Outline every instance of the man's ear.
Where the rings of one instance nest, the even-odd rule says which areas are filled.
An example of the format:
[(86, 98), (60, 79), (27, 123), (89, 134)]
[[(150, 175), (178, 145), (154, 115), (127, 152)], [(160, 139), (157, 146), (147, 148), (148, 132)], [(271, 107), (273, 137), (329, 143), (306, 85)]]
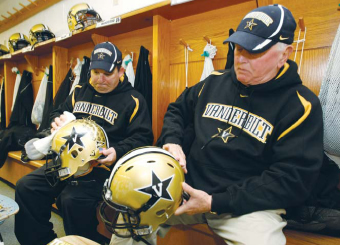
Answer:
[(278, 65), (280, 69), (285, 63), (286, 63), (293, 51), (293, 47), (292, 45), (288, 45), (284, 48), (286, 49), (283, 51), (281, 59), (280, 58), (279, 63)]
[(119, 77), (122, 77), (124, 74), (125, 69), (123, 68), (125, 67), (121, 66), (118, 72)]

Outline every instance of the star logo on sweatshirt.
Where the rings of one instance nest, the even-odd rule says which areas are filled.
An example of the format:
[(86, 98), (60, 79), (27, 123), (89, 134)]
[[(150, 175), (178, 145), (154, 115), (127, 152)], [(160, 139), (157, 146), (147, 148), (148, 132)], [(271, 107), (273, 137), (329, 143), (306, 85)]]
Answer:
[(162, 180), (152, 171), (152, 184), (148, 186), (137, 189), (134, 189), (137, 191), (150, 196), (150, 198), (148, 202), (147, 202), (149, 206), (148, 209), (149, 209), (153, 206), (161, 199), (167, 200), (169, 201), (173, 201), (173, 199), (171, 195), (168, 190), (169, 187), (174, 175), (166, 179)]
[(224, 143), (227, 143), (229, 138), (235, 137), (235, 135), (231, 133), (232, 129), (232, 126), (230, 126), (230, 127), (224, 130), (220, 128), (218, 128), (219, 133), (212, 136), (212, 138), (219, 137), (223, 140)]
[(68, 153), (72, 147), (76, 144), (82, 147), (84, 147), (84, 145), (81, 139), (86, 133), (77, 133), (75, 128), (73, 126), (71, 134), (67, 136), (61, 138), (68, 140), (66, 141), (69, 141), (68, 146)]

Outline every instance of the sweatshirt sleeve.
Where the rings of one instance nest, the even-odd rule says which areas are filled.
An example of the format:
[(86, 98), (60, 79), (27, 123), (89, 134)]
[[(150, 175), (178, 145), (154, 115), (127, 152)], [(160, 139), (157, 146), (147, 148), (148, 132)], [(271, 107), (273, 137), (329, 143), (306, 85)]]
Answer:
[(309, 91), (310, 93), (301, 94), (297, 93), (299, 104), (296, 108), (290, 108), (291, 113), (281, 118), (276, 127), (279, 128), (278, 132), (273, 134), (273, 138), (269, 144), (270, 163), (270, 167), (259, 176), (255, 176), (247, 179), (241, 183), (232, 185), (227, 188), (225, 192), (212, 194), (212, 211), (219, 213), (232, 213), (240, 215), (257, 211), (286, 208), (299, 205), (305, 201), (310, 193), (317, 179), (322, 164), (323, 154), (323, 123), (321, 106), (317, 97)]
[(163, 126), (161, 134), (158, 140), (157, 145), (161, 146), (168, 143), (172, 143), (182, 145), (183, 140), (184, 136), (184, 130), (189, 124), (193, 122), (194, 113), (196, 104), (201, 90), (205, 83), (202, 82), (190, 88), (185, 89), (175, 102), (171, 103), (170, 104), (164, 117)]
[(132, 108), (128, 126), (126, 130), (126, 135), (125, 139), (120, 141), (117, 143), (112, 145), (116, 152), (116, 159), (118, 159), (131, 150), (140, 147), (147, 146), (151, 146), (153, 143), (153, 136), (152, 127), (147, 105), (145, 99), (142, 97), (137, 97), (131, 96), (134, 102), (133, 110)]

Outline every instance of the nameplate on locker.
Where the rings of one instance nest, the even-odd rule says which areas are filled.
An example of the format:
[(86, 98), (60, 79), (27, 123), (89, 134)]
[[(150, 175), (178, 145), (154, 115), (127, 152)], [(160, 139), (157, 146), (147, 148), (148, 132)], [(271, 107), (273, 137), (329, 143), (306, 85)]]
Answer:
[(121, 17), (114, 17), (116, 18), (112, 18), (112, 19), (100, 22), (99, 21), (96, 25), (96, 28), (98, 28), (111, 25), (116, 24), (122, 23), (121, 22)]

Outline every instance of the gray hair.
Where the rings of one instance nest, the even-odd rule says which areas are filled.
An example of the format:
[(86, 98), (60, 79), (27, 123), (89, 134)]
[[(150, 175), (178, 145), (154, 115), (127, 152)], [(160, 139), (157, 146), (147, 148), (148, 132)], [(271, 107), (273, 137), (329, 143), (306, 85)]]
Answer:
[(282, 51), (284, 51), (285, 50), (287, 46), (288, 46), (290, 45), (285, 43), (279, 42), (278, 41), (276, 45), (275, 43), (275, 45), (277, 49), (277, 50)]

